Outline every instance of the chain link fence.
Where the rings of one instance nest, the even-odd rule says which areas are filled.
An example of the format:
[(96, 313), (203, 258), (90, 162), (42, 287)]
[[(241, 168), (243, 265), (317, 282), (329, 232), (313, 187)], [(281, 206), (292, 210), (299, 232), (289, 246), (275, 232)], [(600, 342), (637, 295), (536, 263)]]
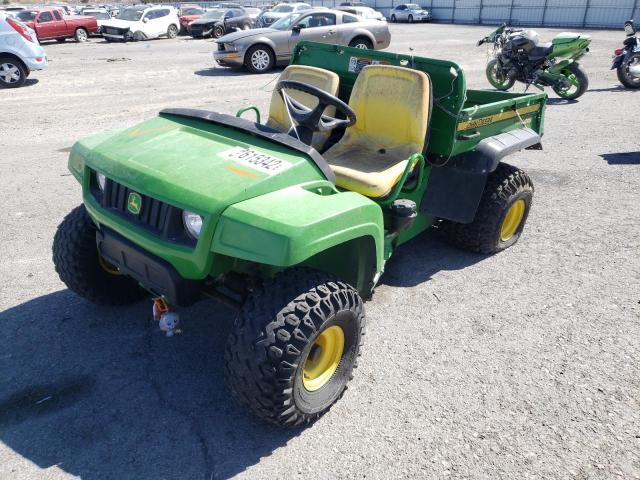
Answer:
[[(640, 24), (640, 0), (420, 0), (410, 0), (405, 3), (417, 3), (431, 12), (435, 22), (474, 24), (498, 24), (505, 22), (511, 25), (586, 28), (621, 28), (626, 20), (635, 17)], [(405, 2), (401, 0), (360, 0), (389, 17), (392, 8)], [(332, 7), (340, 5), (344, 0), (308, 0), (310, 5)], [(267, 0), (245, 0), (240, 2), (244, 6), (261, 6), (272, 3)], [(219, 2), (188, 2), (192, 5), (196, 3), (205, 7), (216, 5)]]

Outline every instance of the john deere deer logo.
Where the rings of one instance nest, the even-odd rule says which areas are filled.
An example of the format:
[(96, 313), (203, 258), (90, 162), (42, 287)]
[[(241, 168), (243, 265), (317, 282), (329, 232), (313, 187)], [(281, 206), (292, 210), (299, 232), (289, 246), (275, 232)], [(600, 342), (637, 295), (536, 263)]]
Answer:
[(135, 215), (139, 214), (141, 210), (142, 202), (141, 196), (135, 192), (131, 192), (128, 197), (127, 204), (127, 208), (129, 212)]

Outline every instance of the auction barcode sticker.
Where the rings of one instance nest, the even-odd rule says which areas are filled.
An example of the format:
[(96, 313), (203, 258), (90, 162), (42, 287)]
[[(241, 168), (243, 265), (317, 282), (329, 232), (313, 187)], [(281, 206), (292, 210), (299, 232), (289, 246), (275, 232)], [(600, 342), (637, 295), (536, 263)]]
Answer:
[(266, 174), (273, 175), (282, 172), (291, 166), (291, 163), (257, 151), (252, 149), (238, 146), (218, 154), (223, 158), (228, 159), (249, 167)]

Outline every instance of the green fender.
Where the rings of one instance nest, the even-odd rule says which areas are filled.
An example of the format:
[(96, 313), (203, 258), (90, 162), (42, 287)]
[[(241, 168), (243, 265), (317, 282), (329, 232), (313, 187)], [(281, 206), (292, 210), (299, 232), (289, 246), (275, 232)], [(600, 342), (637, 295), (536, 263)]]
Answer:
[(365, 293), (371, 285), (375, 274), (383, 270), (384, 234), (382, 209), (376, 203), (358, 193), (337, 191), (333, 185), (325, 180), (286, 188), (237, 203), (227, 208), (220, 218), (213, 239), (212, 249), (215, 253), (277, 267), (288, 267), (296, 265), (307, 265), (336, 274)]

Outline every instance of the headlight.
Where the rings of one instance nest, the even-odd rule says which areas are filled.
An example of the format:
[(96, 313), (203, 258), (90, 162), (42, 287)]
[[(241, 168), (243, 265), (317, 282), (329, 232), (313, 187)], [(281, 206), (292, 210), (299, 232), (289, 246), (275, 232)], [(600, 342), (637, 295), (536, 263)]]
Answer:
[(98, 186), (101, 192), (105, 192), (106, 182), (106, 177), (102, 173), (96, 172), (96, 178)]
[(184, 210), (182, 215), (183, 221), (185, 228), (189, 234), (196, 240), (200, 235), (203, 222), (203, 217), (195, 213)]

